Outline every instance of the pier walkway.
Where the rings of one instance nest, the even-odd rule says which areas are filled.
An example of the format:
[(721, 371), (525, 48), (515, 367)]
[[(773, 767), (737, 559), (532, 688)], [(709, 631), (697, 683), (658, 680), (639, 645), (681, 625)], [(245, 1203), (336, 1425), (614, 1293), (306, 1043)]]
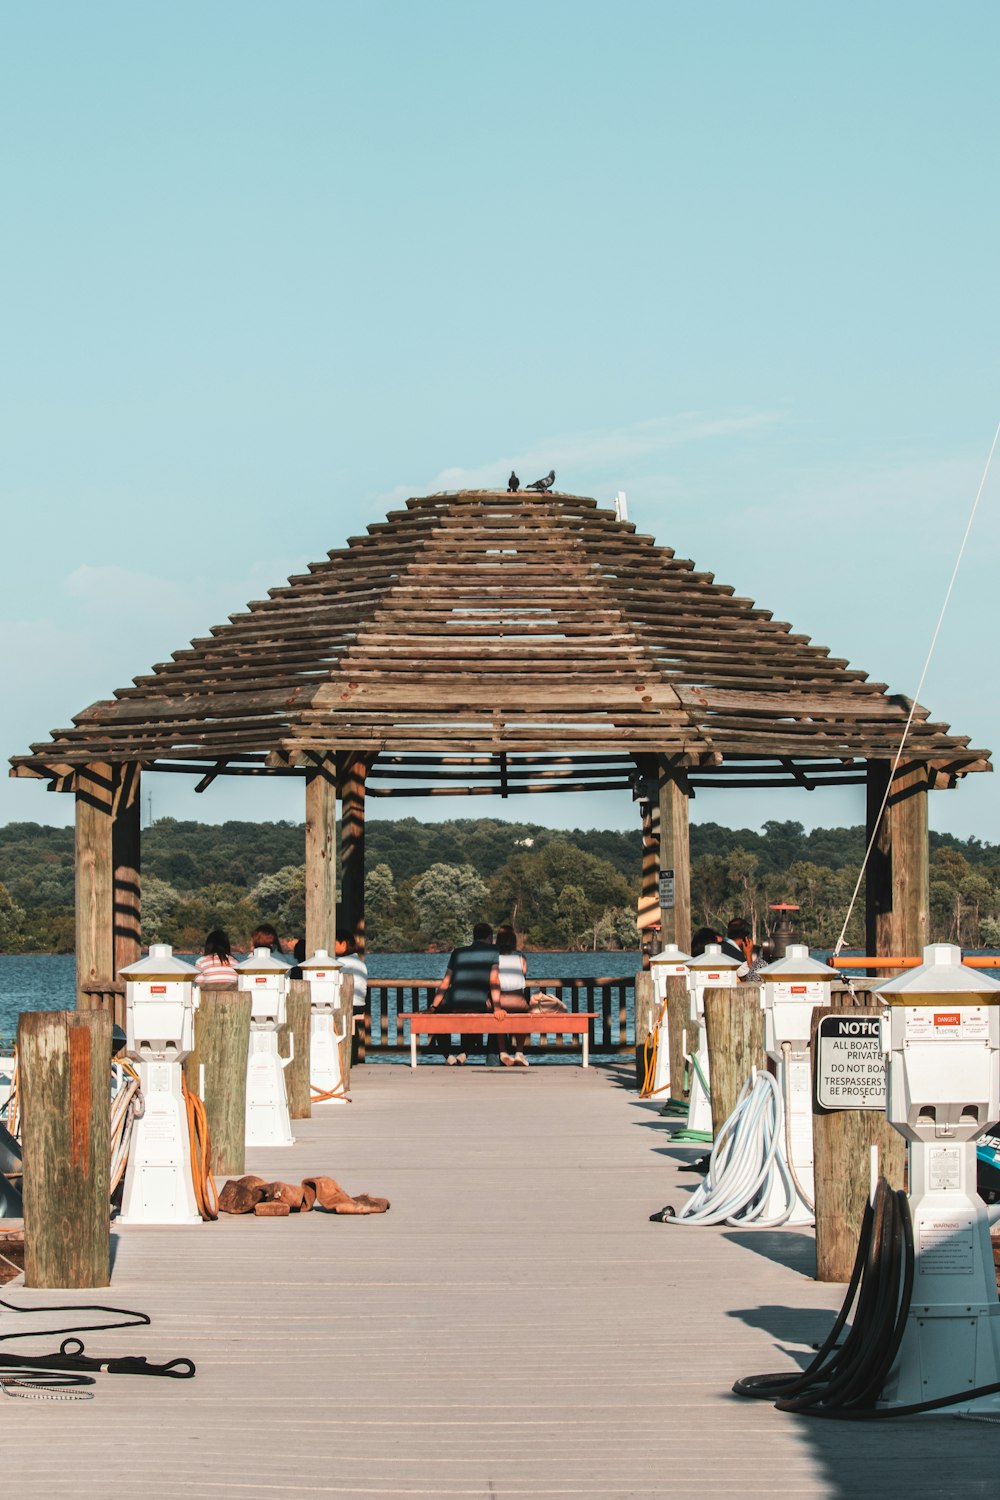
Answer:
[(382, 1217), (224, 1218), (213, 1227), (120, 1230), (110, 1295), (6, 1292), (17, 1304), (97, 1300), (148, 1310), (153, 1328), (85, 1335), (88, 1351), (194, 1357), (199, 1373), (190, 1383), (100, 1376), (95, 1401), (69, 1404), (0, 1400), (6, 1488), (20, 1500), (89, 1500), (123, 1493), (141, 1500), (319, 1500), (323, 1497), (700, 1497), (811, 1496), (890, 1500), (1000, 1495), (996, 1427), (942, 1416), (869, 1425), (797, 1419), (729, 1394), (734, 1377), (803, 1363), (841, 1301), (842, 1289), (814, 1283), (810, 1235), (666, 1228), (648, 1223), (648, 1214), (691, 1188), (656, 1110), (623, 1086), (624, 1069), (538, 1066), (528, 1073), (378, 1065), (356, 1070), (354, 1106), (323, 1106), (297, 1130), (293, 1149), (252, 1153), (247, 1170), (294, 1181), (317, 1172), (393, 1200)]

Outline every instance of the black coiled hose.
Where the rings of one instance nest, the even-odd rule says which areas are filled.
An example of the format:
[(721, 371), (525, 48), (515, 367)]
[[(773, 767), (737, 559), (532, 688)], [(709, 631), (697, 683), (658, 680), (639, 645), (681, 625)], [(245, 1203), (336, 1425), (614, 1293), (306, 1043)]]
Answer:
[[(892, 1189), (884, 1178), (878, 1181), (874, 1202), (866, 1207), (856, 1259), (845, 1299), (829, 1334), (807, 1369), (793, 1376), (785, 1373), (745, 1377), (733, 1385), (734, 1394), (773, 1401), (777, 1409), (832, 1419), (874, 1419), (919, 1414), (1000, 1391), (1000, 1382), (928, 1401), (902, 1406), (877, 1408), (876, 1404), (899, 1351), (909, 1311), (914, 1279), (914, 1243), (908, 1200), (903, 1192)], [(854, 1315), (846, 1337), (839, 1341), (853, 1309)]]

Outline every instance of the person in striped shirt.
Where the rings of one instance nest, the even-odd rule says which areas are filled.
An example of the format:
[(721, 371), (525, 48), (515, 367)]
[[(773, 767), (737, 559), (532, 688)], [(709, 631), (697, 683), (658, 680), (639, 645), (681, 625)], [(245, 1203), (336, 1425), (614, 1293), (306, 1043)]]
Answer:
[(237, 976), (232, 960), (232, 952), (228, 935), (220, 929), (214, 929), (206, 935), (202, 956), (197, 959), (195, 965), (198, 975), (196, 982), (202, 987), (219, 985), (236, 986)]

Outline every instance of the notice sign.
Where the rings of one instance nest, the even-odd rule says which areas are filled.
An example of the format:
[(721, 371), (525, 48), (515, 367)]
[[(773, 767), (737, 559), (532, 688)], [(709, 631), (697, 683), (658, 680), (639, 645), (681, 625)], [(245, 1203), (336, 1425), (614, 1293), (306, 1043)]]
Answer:
[(675, 903), (675, 881), (673, 869), (663, 869), (660, 874), (659, 881), (659, 898), (661, 910), (673, 910)]
[(816, 1043), (816, 1095), (818, 1106), (831, 1110), (857, 1108), (884, 1109), (886, 1102), (886, 1073), (879, 1017), (853, 1017), (846, 1015), (830, 1015), (820, 1020)]

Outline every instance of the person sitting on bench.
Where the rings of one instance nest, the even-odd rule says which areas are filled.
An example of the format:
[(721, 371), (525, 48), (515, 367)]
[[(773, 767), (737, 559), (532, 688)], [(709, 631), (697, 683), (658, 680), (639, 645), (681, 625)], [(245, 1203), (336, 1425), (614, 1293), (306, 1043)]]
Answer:
[[(454, 949), (450, 954), (446, 971), (431, 1003), (431, 1009), (463, 1013), (491, 1012), (499, 1008), (499, 991), (494, 988), (491, 977), (497, 955), (490, 924), (482, 922), (474, 925), (472, 944)], [(450, 1035), (435, 1037), (436, 1049), (443, 1051), (447, 1065), (465, 1064), (468, 1056), (464, 1050), (455, 1053)], [(486, 1038), (485, 1061), (488, 1066), (499, 1063), (497, 1034), (491, 1034)], [(469, 1046), (470, 1052), (482, 1049), (482, 1042), (474, 1037)]]

